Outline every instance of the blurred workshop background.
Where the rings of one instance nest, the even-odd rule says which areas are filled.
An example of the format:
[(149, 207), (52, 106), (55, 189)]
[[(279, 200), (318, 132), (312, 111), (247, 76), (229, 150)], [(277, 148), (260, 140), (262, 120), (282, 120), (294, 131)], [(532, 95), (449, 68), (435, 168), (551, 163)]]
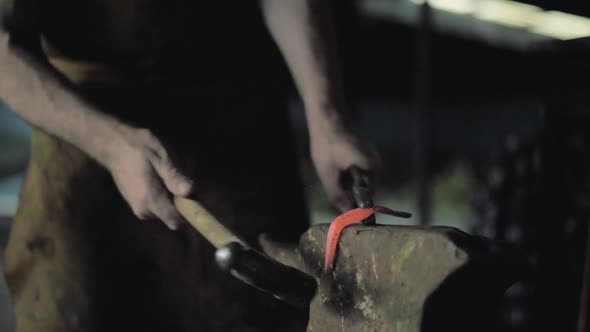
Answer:
[[(336, 6), (337, 29), (347, 94), (357, 113), (363, 133), (382, 153), (385, 167), (376, 198), (378, 204), (415, 213), (409, 221), (379, 217), (381, 222), (404, 222), (425, 225), (451, 225), (467, 232), (516, 243), (527, 251), (535, 272), (508, 290), (504, 313), (506, 331), (575, 331), (579, 315), (587, 310), (583, 281), (589, 207), (590, 105), (590, 2), (546, 0), (338, 0)], [(27, 164), (30, 128), (0, 104), (0, 244), (3, 249), (18, 202), (19, 187)], [(329, 222), (336, 215), (325, 199), (308, 157), (306, 130), (300, 103), (294, 95), (288, 104), (300, 149), (302, 174), (305, 180), (311, 216), (314, 222)], [(14, 327), (7, 290), (2, 280), (0, 284), (0, 331), (12, 331)]]

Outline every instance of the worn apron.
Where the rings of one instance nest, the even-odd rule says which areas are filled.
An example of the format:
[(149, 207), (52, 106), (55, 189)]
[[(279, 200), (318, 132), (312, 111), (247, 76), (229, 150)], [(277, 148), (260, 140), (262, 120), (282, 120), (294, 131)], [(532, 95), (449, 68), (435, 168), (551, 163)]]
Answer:
[[(213, 262), (214, 248), (195, 231), (188, 227), (176, 232), (169, 231), (159, 220), (139, 221), (116, 189), (109, 172), (74, 146), (34, 128), (32, 138), (32, 152), (5, 256), (6, 279), (14, 301), (18, 332), (99, 331), (300, 331), (305, 329), (307, 313), (295, 310), (221, 272)], [(69, 79), (75, 89), (99, 109), (137, 127), (148, 128), (165, 143), (176, 157), (179, 165), (195, 182), (195, 197), (229, 228), (251, 243), (256, 243), (259, 234), (267, 233), (281, 241), (295, 241), (307, 227), (307, 215), (299, 179), (296, 159), (282, 99), (253, 77), (248, 81), (221, 80), (209, 84), (144, 77), (137, 79), (122, 75), (103, 64), (74, 60), (65, 56), (46, 41), (43, 47), (51, 65)]]

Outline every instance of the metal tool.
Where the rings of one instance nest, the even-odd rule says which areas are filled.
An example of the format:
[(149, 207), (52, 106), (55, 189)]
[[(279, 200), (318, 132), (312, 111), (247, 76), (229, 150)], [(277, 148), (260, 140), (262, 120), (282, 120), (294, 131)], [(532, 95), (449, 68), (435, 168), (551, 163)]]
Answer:
[[(356, 166), (352, 166), (347, 171), (343, 180), (345, 188), (348, 188), (354, 207), (363, 208), (369, 208), (374, 206), (370, 189), (367, 182), (368, 174), (363, 170)], [(366, 225), (376, 224), (375, 215), (372, 215), (361, 222)]]
[(225, 271), (229, 272), (238, 279), (258, 289), (271, 294), (278, 299), (297, 307), (306, 308), (315, 294), (318, 285), (314, 278), (299, 270), (282, 264), (262, 253), (254, 249), (230, 231), (200, 204), (193, 200), (179, 197), (175, 197), (174, 202), (178, 210), (190, 224), (212, 244), (217, 250), (215, 256), (217, 264)]
[[(374, 206), (371, 191), (367, 182), (369, 175), (362, 169), (356, 166), (352, 166), (346, 171), (343, 181), (345, 187), (349, 190), (354, 207), (361, 208), (370, 208)], [(361, 222), (365, 225), (372, 225), (376, 223), (375, 215), (372, 215)], [(407, 212), (395, 211), (397, 217), (405, 218), (409, 218), (413, 215)]]
[[(220, 267), (242, 281), (258, 289), (269, 293), (281, 300), (297, 307), (307, 307), (317, 290), (317, 283), (315, 279), (301, 271), (282, 264), (262, 253), (254, 249), (229, 230), (198, 202), (187, 198), (175, 197), (174, 202), (178, 210), (190, 224), (216, 248), (215, 260)], [(345, 174), (344, 185), (349, 189), (352, 201), (359, 207), (367, 208), (373, 206), (370, 191), (366, 180), (367, 176), (363, 170), (357, 167), (351, 167)], [(366, 224), (376, 223), (373, 215), (362, 222)]]

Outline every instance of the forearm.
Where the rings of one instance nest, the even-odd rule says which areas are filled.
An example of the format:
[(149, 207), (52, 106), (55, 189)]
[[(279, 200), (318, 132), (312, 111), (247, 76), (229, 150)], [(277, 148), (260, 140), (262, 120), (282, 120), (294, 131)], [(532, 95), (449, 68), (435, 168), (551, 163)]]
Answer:
[[(71, 91), (71, 89), (43, 64), (33, 58), (9, 45), (7, 32), (0, 29), (0, 98), (18, 115), (32, 125), (75, 145), (101, 162), (106, 163), (109, 157), (110, 149), (115, 143), (122, 127), (115, 119), (99, 112)], [(101, 144), (96, 144), (97, 140), (101, 140)]]
[(341, 113), (344, 108), (337, 62), (333, 45), (334, 39), (331, 23), (331, 14), (327, 0), (261, 0), (261, 5), (267, 26), (283, 55), (286, 61), (305, 106), (307, 119), (311, 130), (332, 123), (344, 121)]

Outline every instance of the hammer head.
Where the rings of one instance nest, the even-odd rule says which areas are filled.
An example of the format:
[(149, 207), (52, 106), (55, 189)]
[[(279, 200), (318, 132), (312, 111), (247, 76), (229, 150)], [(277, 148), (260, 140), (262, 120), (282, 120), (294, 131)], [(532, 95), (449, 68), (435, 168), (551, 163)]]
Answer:
[(316, 292), (317, 284), (314, 278), (295, 268), (282, 264), (266, 255), (239, 242), (230, 242), (216, 251), (215, 258), (218, 265), (224, 270), (231, 273), (235, 277), (248, 284), (258, 289), (271, 294), (278, 299), (297, 307), (302, 308), (307, 308)]

